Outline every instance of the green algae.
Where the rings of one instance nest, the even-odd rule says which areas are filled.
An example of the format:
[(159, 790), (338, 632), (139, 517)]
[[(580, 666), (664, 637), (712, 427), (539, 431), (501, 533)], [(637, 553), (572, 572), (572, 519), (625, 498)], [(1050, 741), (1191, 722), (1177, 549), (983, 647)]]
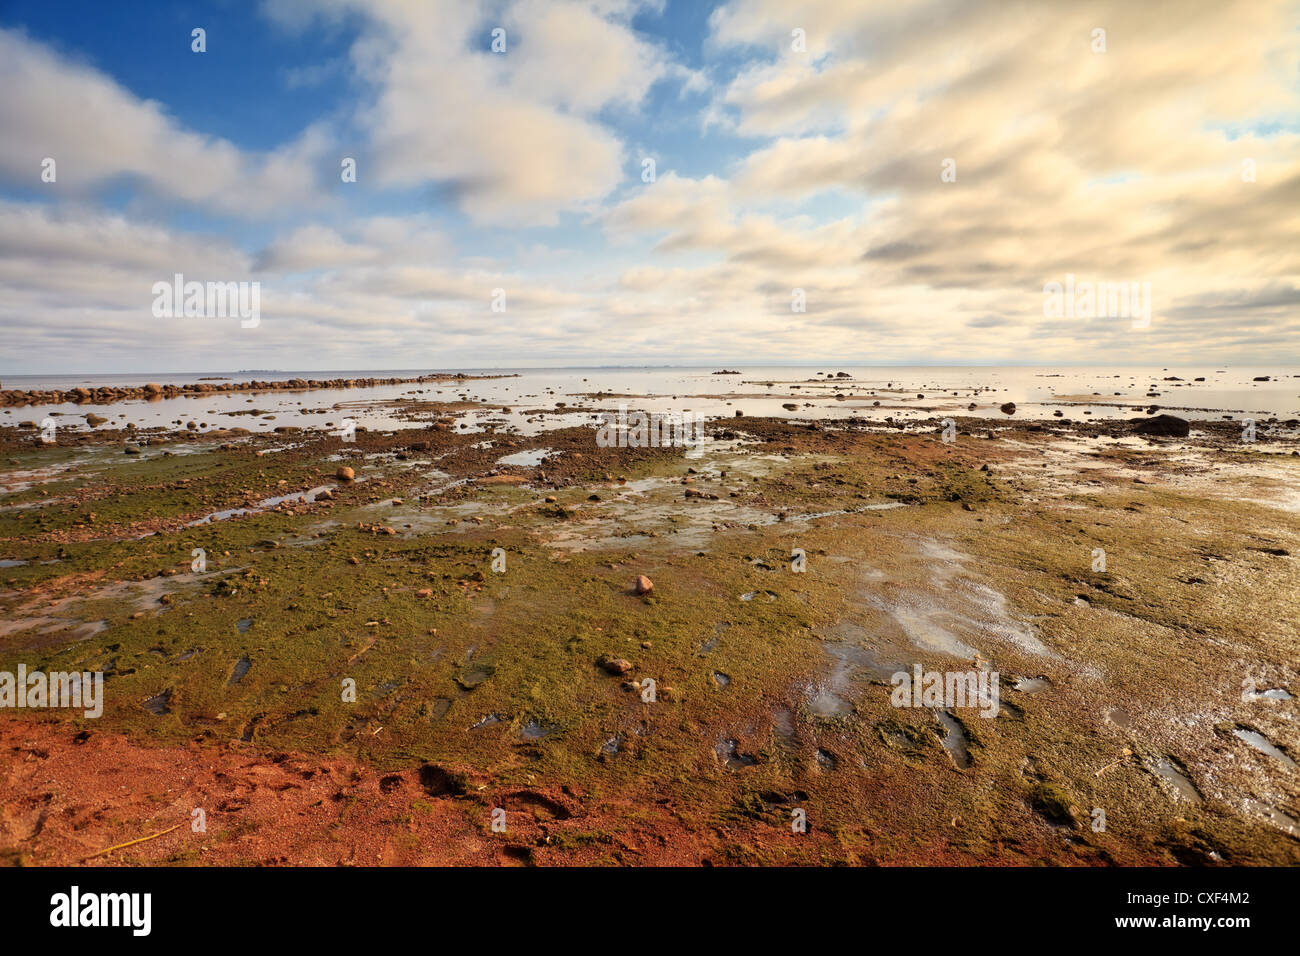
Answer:
[[(862, 436), (859, 446), (805, 458), (797, 454), (745, 482), (738, 499), (773, 514), (773, 523), (714, 530), (702, 551), (674, 549), (667, 537), (621, 548), (555, 552), (547, 546), (555, 525), (602, 513), (587, 495), (617, 491), (594, 469), (587, 486), (559, 490), (560, 506), (543, 509), (537, 492), (510, 486), (464, 488), (423, 503), (413, 515), (439, 522), (451, 506), (472, 503), (486, 524), (459, 523), (436, 535), (405, 532), (399, 513), (391, 536), (356, 527), (382, 520), (363, 485), (344, 491), (328, 511), (259, 513), (137, 539), (23, 543), (26, 553), (60, 556), (58, 564), (5, 569), (9, 588), (25, 589), (91, 574), (69, 615), (107, 623), (104, 631), (76, 641), (4, 646), (0, 666), (104, 670), (108, 675), (105, 725), (160, 744), (206, 739), (262, 748), (351, 753), (385, 771), (436, 762), (468, 792), (470, 775), (504, 788), (539, 781), (635, 802), (669, 792), (695, 827), (736, 820), (788, 832), (788, 809), (761, 796), (801, 790), (814, 829), (834, 845), (759, 850), (737, 843), (719, 854), (732, 862), (914, 858), (917, 854), (1163, 862), (1202, 852), (1258, 861), (1295, 859), (1295, 847), (1274, 831), (1242, 825), (1221, 799), (1201, 808), (1178, 807), (1132, 762), (1097, 776), (1129, 740), (1101, 730), (1098, 700), (1119, 701), (1141, 714), (1176, 701), (1227, 706), (1203, 685), (1207, 666), (1231, 689), (1246, 655), (1277, 663), (1295, 646), (1295, 562), (1254, 550), (1263, 539), (1296, 549), (1296, 522), (1251, 502), (1213, 502), (1157, 486), (1112, 489), (1025, 504), (1026, 478), (989, 477), (969, 451), (938, 450), (922, 467), (884, 438)], [(958, 782), (924, 710), (914, 716), (889, 707), (887, 687), (860, 679), (850, 690), (852, 713), (829, 720), (807, 713), (803, 692), (830, 667), (820, 631), (852, 614), (874, 635), (891, 626), (881, 610), (856, 606), (863, 568), (903, 581), (925, 569), (916, 541), (953, 541), (970, 556), (972, 571), (1036, 623), (1041, 639), (1064, 659), (1100, 666), (1107, 688), (1100, 697), (1062, 663), (1043, 663), (999, 645), (1000, 658), (1023, 673), (1051, 672), (1060, 694), (1043, 698), (1007, 691), (1022, 719), (964, 722), (986, 787)], [(250, 453), (211, 452), (122, 463), (107, 471), (116, 490), (95, 520), (122, 524), (201, 512), (321, 480), (331, 463), (305, 453), (283, 471)], [(1034, 813), (1061, 823), (1073, 805), (1110, 807), (1112, 834), (1083, 832), (1072, 845), (1036, 828)], [(11, 512), (0, 536), (10, 542), (74, 529), (84, 506), (42, 523)], [(154, 582), (167, 602), (131, 600), (91, 590), (117, 582)], [(892, 499), (914, 507), (780, 522), (774, 513), (821, 513)], [(374, 468), (385, 493), (415, 499), (421, 475)], [(621, 469), (641, 479), (679, 475), (682, 462), (666, 457)], [(713, 752), (719, 738), (736, 739), (755, 765), (729, 769)], [(628, 679), (613, 677), (598, 665), (608, 655), (633, 662)], [(1191, 749), (1190, 741), (1170, 733), (1152, 743), (1153, 752)], [(1028, 757), (1071, 787), (1025, 778)], [(792, 743), (781, 744), (772, 713), (790, 711)], [(142, 702), (169, 690), (169, 714), (150, 714)], [(652, 598), (629, 593), (637, 573), (654, 579)], [(1207, 579), (1216, 570), (1217, 600), (1208, 601), (1191, 578)], [(818, 768), (811, 755), (821, 747), (838, 755), (833, 769)], [(809, 572), (790, 571), (791, 547), (807, 552)], [(648, 678), (658, 686), (652, 703), (627, 681)], [(206, 551), (207, 572), (189, 570), (194, 548)], [(1107, 551), (1107, 571), (1091, 571), (1094, 548)], [(505, 574), (491, 570), (492, 550), (509, 555)], [(251, 663), (238, 684), (228, 679), (241, 658)], [(522, 729), (534, 723), (552, 732), (525, 740)], [(739, 595), (767, 590), (775, 599), (741, 602)], [(943, 662), (912, 648), (909, 658), (940, 667)], [(732, 678), (724, 690), (712, 678), (716, 670)]]

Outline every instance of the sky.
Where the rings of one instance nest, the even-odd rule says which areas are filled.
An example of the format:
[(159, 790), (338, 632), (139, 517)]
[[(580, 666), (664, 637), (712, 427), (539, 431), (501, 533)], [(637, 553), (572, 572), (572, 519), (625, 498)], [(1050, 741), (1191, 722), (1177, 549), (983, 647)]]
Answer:
[[(1300, 363), (1300, 3), (1276, 0), (1145, 2), (914, 0), (211, 0), (207, 3), (0, 1), (0, 374), (623, 365), (824, 364), (1247, 365)], [(159, 309), (156, 284), (256, 282), (258, 320)], [(1150, 316), (1049, 309), (1047, 289), (1105, 281), (1149, 289)]]

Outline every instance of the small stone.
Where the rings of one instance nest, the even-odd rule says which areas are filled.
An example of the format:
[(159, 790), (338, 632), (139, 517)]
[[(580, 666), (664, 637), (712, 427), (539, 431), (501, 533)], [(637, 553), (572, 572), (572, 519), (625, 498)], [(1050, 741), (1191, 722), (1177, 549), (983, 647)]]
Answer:
[(641, 595), (647, 594), (653, 591), (653, 582), (646, 576), (642, 575), (638, 575), (634, 582), (634, 590), (636, 594)]
[(631, 662), (621, 658), (613, 658), (605, 661), (602, 665), (607, 672), (613, 675), (622, 675), (631, 671), (632, 666)]
[(343, 481), (352, 481), (355, 477), (355, 472), (351, 467), (341, 466), (336, 470), (336, 479)]

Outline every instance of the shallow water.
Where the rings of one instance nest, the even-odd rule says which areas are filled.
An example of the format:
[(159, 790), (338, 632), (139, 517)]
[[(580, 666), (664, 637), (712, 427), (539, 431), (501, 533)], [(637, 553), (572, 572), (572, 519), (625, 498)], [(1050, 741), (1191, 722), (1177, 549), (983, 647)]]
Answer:
[[(370, 428), (424, 427), (426, 415), (416, 422), (402, 420), (390, 403), (410, 401), (480, 401), (484, 406), (461, 417), (461, 430), (478, 431), (489, 418), (532, 436), (551, 426), (591, 424), (600, 412), (626, 405), (630, 411), (684, 412), (711, 418), (728, 418), (736, 413), (804, 419), (833, 417), (908, 420), (949, 413), (998, 417), (1002, 402), (1017, 404), (1016, 418), (1048, 418), (1059, 409), (1069, 418), (1128, 418), (1154, 403), (1191, 419), (1219, 419), (1224, 415), (1300, 418), (1300, 370), (1282, 367), (1217, 369), (1209, 366), (1125, 368), (971, 367), (739, 366), (740, 375), (714, 376), (708, 368), (592, 368), (465, 370), (467, 374), (520, 375), (508, 378), (341, 389), (223, 393), (152, 401), (136, 400), (104, 406), (72, 403), (1, 409), (2, 425), (52, 417), (60, 427), (83, 428), (84, 416), (93, 412), (109, 419), (109, 425), (175, 428), (193, 420), (203, 428), (238, 427), (267, 431), (283, 425), (324, 429), (337, 427), (344, 416)], [(47, 389), (102, 385), (185, 384), (197, 382), (204, 374), (141, 374), (125, 375), (5, 376), (6, 389)], [(252, 375), (206, 373), (236, 381), (348, 377), (414, 377), (432, 370), (371, 370), (363, 371), (287, 371)], [(1269, 382), (1253, 382), (1258, 375), (1270, 375)], [(848, 380), (834, 378), (843, 370)]]
[(1233, 730), (1234, 735), (1248, 744), (1255, 749), (1279, 761), (1289, 769), (1296, 770), (1296, 764), (1289, 756), (1276, 746), (1265, 736), (1255, 731), (1239, 727)]

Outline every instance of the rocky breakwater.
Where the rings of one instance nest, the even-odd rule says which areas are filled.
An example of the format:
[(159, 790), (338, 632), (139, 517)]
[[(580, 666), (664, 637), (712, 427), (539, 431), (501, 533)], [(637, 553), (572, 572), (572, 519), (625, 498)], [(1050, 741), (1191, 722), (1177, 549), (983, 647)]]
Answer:
[(17, 406), (74, 403), (79, 404), (104, 405), (126, 400), (154, 400), (221, 393), (355, 388), (462, 381), (517, 376), (472, 376), (461, 373), (449, 374), (433, 374), (409, 378), (340, 378), (320, 380), (298, 378), (280, 381), (202, 382), (181, 385), (150, 383), (138, 386), (114, 386), (80, 387), (64, 390), (0, 390), (0, 406)]

